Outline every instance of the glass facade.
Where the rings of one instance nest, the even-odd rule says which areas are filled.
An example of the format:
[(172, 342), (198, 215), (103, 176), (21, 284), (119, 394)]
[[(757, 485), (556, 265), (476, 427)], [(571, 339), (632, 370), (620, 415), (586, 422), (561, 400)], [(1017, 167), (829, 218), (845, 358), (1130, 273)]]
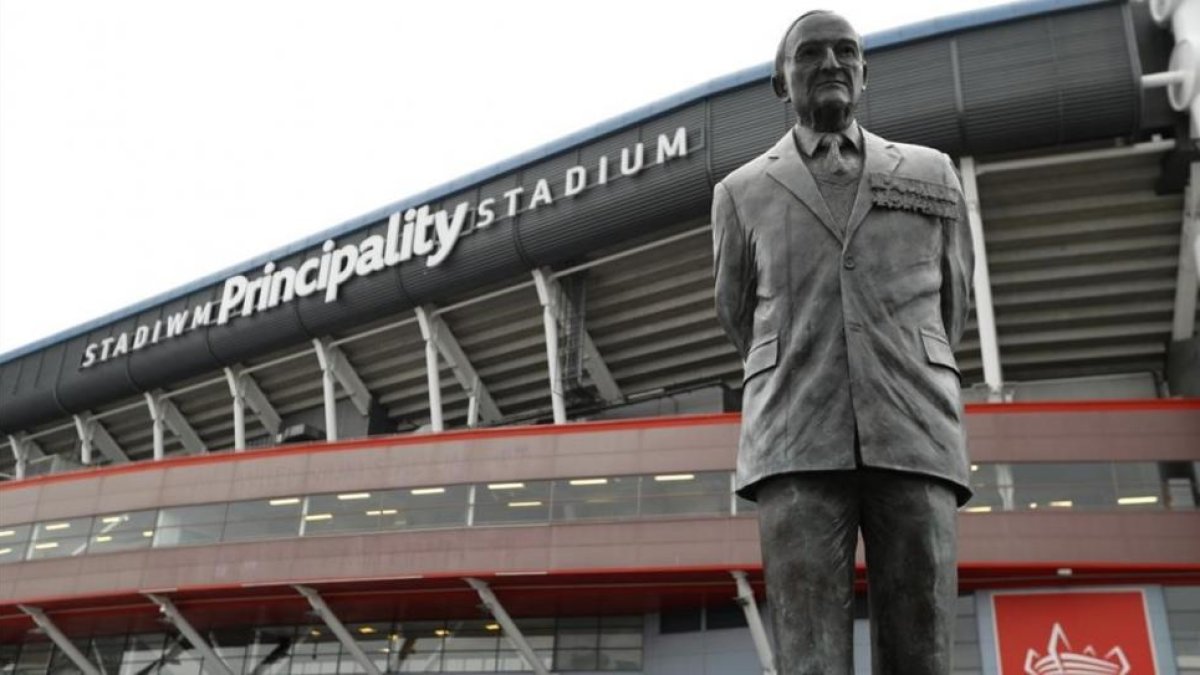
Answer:
[[(754, 503), (733, 496), (733, 474), (728, 471), (528, 480), (305, 495), (289, 495), (237, 502), (183, 506), (0, 527), (0, 563), (139, 549), (327, 535), (428, 529), (542, 524), (564, 522), (698, 516), (734, 516), (754, 512)], [(1173, 462), (1014, 463), (973, 465), (971, 475), (975, 496), (964, 510), (969, 513), (1047, 510), (1196, 510), (1196, 464)]]
[[(353, 623), (346, 626), (360, 648), (381, 671), (391, 673), (484, 673), (532, 671), (512, 647), (499, 624), (489, 619), (441, 621), (384, 621)], [(365, 671), (323, 623), (316, 624), (215, 629), (206, 633), (210, 644), (236, 675), (332, 675)], [(641, 672), (645, 624), (642, 616), (592, 617), (515, 619), (519, 629), (546, 667), (555, 672), (587, 671)], [(107, 636), (75, 640), (76, 647), (111, 675), (151, 674), (202, 675), (204, 657), (176, 632)], [(19, 645), (0, 646), (0, 672), (26, 675), (79, 672), (69, 659), (43, 636)]]

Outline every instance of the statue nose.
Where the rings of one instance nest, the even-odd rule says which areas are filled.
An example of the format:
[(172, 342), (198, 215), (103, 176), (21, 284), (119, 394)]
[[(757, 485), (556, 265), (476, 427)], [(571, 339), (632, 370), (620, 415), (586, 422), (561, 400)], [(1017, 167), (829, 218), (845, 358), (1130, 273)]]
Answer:
[(837, 69), (839, 65), (833, 48), (831, 47), (824, 50), (824, 56), (821, 63), (821, 68), (827, 70)]

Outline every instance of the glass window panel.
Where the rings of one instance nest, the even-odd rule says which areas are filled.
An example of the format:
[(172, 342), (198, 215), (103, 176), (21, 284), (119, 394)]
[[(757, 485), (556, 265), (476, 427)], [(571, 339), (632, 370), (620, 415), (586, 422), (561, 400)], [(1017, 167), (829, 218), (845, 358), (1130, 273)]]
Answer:
[(642, 667), (642, 649), (602, 649), (599, 653), (597, 669), (607, 671), (640, 671)]
[(223, 536), (224, 541), (297, 537), (300, 530), (301, 514), (303, 506), (301, 499), (296, 497), (274, 498), (276, 499), (243, 501), (229, 504)]
[(83, 539), (85, 542), (89, 534), (93, 518), (89, 517), (55, 520), (36, 524), (33, 531), (32, 540), (35, 545), (43, 542), (61, 540), (74, 540)]
[(727, 472), (708, 472), (704, 473), (674, 473), (643, 477), (641, 484), (641, 515), (726, 514), (730, 513), (730, 486)]
[(448, 625), (449, 633), (445, 639), (445, 648), (446, 652), (485, 651), (493, 653), (498, 649), (501, 630), (488, 630), (488, 625), (499, 626), (492, 621), (475, 620), (471, 621), (458, 621), (452, 622)]
[(497, 668), (497, 652), (446, 652), (442, 658), (442, 666), (443, 672), (495, 672)]
[(599, 477), (556, 480), (553, 485), (553, 518), (557, 521), (568, 521), (594, 519), (632, 518), (637, 516), (638, 491), (640, 479), (636, 476), (619, 477)]
[(88, 541), (87, 536), (70, 538), (59, 538), (43, 541), (34, 541), (28, 551), (28, 559), (32, 560), (75, 556), (83, 554), (87, 548)]
[(1158, 463), (1142, 462), (1121, 462), (1112, 464), (1113, 474), (1117, 495), (1117, 505), (1122, 510), (1133, 508), (1146, 509), (1160, 509), (1164, 507), (1163, 491), (1164, 483)]
[(749, 514), (757, 512), (757, 503), (740, 497), (736, 497), (736, 510), (737, 514)]
[(470, 489), (470, 485), (457, 485), (400, 489), (380, 492), (378, 522), (382, 530), (452, 527), (466, 526)]
[(220, 503), (166, 508), (160, 509), (158, 523), (159, 527), (177, 527), (189, 525), (224, 523), (228, 504)]
[(150, 533), (153, 538), (153, 547), (159, 548), (220, 542), (223, 524), (209, 524), (207, 525), (194, 525), (179, 527), (160, 528)]
[(563, 670), (593, 670), (597, 669), (597, 662), (598, 654), (595, 649), (581, 650), (566, 650), (560, 649), (556, 651), (556, 657), (555, 668)]
[(153, 532), (157, 516), (157, 510), (140, 511), (100, 515), (93, 520), (88, 550), (89, 553), (99, 553), (146, 548), (151, 546), (153, 538), (145, 536), (145, 532)]
[(305, 535), (373, 531), (381, 529), (382, 524), (378, 516), (380, 510), (380, 500), (376, 492), (369, 491), (316, 495), (308, 497), (307, 511), (303, 518), (303, 531)]
[(158, 659), (162, 654), (166, 638), (165, 634), (156, 633), (130, 635), (124, 656), (124, 662), (146, 662)]
[(641, 628), (620, 628), (621, 633), (611, 629), (607, 629), (600, 635), (600, 647), (605, 648), (638, 648), (642, 647), (643, 641), (643, 634)]
[(32, 533), (32, 524), (0, 526), (0, 563), (17, 562), (24, 559), (27, 551), (29, 539)]
[[(552, 650), (555, 643), (555, 623), (553, 618), (521, 618), (514, 620), (517, 626), (525, 637), (530, 646), (535, 650)], [(503, 643), (502, 647), (507, 647), (507, 643)]]
[(556, 632), (556, 649), (565, 650), (587, 648), (595, 649), (599, 643), (599, 619), (595, 617), (570, 617), (559, 619)]
[[(497, 670), (500, 672), (507, 672), (520, 671), (529, 672), (532, 670), (526, 663), (524, 659), (519, 652), (511, 649), (502, 649), (498, 658), (498, 665)], [(547, 669), (553, 670), (553, 651), (548, 649), (535, 649), (535, 655)]]
[(659, 633), (668, 634), (701, 631), (703, 616), (701, 609), (691, 608), (663, 611), (660, 615)]
[[(202, 659), (197, 658), (187, 659), (173, 660), (165, 662), (155, 672), (161, 675), (205, 675), (202, 666)], [(240, 672), (236, 670), (233, 672)]]
[(502, 649), (499, 653), (497, 661), (497, 671), (502, 672), (525, 671), (531, 671), (522, 656), (514, 650), (510, 649)]
[(1041, 508), (1058, 509), (1109, 509), (1117, 506), (1111, 463), (1100, 463), (1023, 463), (1011, 465), (1014, 506), (1019, 509)]
[(44, 672), (49, 665), (54, 648), (50, 642), (26, 642), (21, 647), (15, 672)]
[(153, 534), (155, 547), (162, 547), (215, 542), (220, 540), (227, 507), (225, 503), (204, 505), (164, 508), (159, 511), (158, 528)]
[(705, 611), (705, 630), (711, 630), (735, 628), (742, 628), (747, 626), (744, 610), (736, 604), (731, 603), (707, 607)]
[(154, 528), (157, 518), (158, 510), (146, 510), (140, 511), (100, 515), (95, 517), (90, 534), (95, 535), (113, 534), (127, 531), (136, 532)]
[(339, 653), (311, 653), (293, 656), (291, 663), (291, 672), (295, 675), (335, 675), (338, 671)]
[(474, 523), (479, 524), (510, 524), (548, 522), (550, 513), (551, 481), (514, 481), (477, 485), (475, 495), (475, 510)]
[(19, 648), (19, 644), (0, 644), (0, 673), (10, 673), (15, 669), (18, 656)]

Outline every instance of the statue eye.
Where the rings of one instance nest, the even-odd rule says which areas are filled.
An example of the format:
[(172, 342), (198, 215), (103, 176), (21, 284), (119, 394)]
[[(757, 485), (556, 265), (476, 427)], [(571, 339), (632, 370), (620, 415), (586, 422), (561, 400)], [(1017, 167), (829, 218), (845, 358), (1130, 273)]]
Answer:
[(806, 45), (800, 47), (797, 51), (797, 58), (803, 60), (811, 60), (820, 57), (821, 51), (816, 45)]
[(837, 52), (839, 57), (846, 58), (853, 58), (857, 56), (857, 49), (854, 45), (844, 44), (839, 46)]

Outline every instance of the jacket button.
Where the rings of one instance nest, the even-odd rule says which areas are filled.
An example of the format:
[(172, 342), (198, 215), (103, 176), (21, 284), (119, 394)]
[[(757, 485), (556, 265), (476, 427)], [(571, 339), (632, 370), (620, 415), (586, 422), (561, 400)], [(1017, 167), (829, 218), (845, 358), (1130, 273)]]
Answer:
[(851, 256), (846, 256), (844, 260), (844, 265), (845, 269), (851, 270), (855, 269), (856, 264), (854, 258)]

